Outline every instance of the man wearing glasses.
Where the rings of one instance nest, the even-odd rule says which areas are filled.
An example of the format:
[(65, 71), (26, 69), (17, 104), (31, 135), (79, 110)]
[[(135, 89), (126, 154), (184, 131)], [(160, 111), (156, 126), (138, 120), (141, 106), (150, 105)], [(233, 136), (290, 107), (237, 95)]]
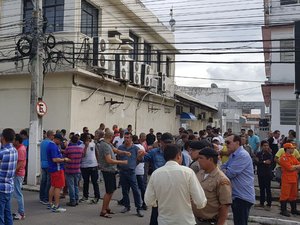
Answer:
[(221, 166), (221, 168), (225, 174), (230, 180), (232, 185), (232, 208), (234, 223), (234, 225), (247, 225), (248, 223), (249, 212), (251, 207), (255, 202), (254, 179), (252, 160), (250, 156), (246, 150), (241, 146), (241, 136), (233, 134), (227, 137), (225, 142), (227, 146), (228, 152), (230, 154), (229, 159), (226, 163)]

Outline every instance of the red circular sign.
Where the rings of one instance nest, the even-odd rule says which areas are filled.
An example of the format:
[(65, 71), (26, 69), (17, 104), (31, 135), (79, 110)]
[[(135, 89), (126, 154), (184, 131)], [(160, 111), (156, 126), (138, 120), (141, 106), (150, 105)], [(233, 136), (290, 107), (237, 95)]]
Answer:
[(40, 116), (44, 116), (47, 112), (47, 106), (45, 102), (43, 101), (38, 101), (36, 107), (37, 114)]

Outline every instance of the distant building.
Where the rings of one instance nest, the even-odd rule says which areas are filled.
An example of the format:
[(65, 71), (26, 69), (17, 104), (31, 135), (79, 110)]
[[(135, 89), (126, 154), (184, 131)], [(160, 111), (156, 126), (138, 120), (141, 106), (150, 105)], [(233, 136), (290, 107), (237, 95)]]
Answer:
[(279, 130), (286, 135), (290, 129), (295, 129), (296, 121), (296, 108), (294, 91), (295, 75), (295, 63), (294, 22), (300, 20), (300, 0), (264, 0), (264, 14), (265, 24), (262, 28), (262, 32), (265, 63), (265, 72), (267, 80), (262, 86), (263, 95), (266, 106), (270, 107), (271, 121), (271, 130)]
[(178, 127), (183, 127), (186, 129), (191, 129), (194, 131), (199, 132), (199, 130), (204, 130), (208, 124), (214, 127), (219, 127), (218, 108), (198, 99), (187, 94), (179, 91), (175, 91), (175, 99), (179, 101), (176, 104), (176, 123)]
[(219, 103), (237, 102), (241, 100), (236, 96), (230, 92), (228, 88), (219, 88), (214, 85), (213, 88), (207, 87), (194, 87), (180, 86), (176, 86), (175, 89), (185, 93), (194, 97), (195, 98), (205, 102), (210, 105), (218, 108), (218, 124), (221, 128), (224, 133), (229, 127), (235, 132), (240, 132), (240, 117), (242, 114), (242, 109), (223, 109), (219, 108)]

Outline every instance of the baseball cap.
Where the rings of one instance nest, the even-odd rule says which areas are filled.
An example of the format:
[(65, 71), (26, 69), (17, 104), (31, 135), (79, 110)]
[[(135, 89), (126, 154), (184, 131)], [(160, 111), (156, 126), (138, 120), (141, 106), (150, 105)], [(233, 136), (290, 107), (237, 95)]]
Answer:
[(218, 154), (214, 149), (207, 147), (205, 148), (201, 150), (200, 149), (199, 155), (212, 156), (218, 156)]
[(61, 140), (59, 141), (64, 141), (64, 139), (62, 135), (58, 133), (59, 134), (55, 134), (54, 137), (55, 138)]
[(163, 141), (165, 143), (172, 143), (173, 141), (173, 137), (171, 133), (165, 132), (167, 133), (163, 133), (161, 137), (161, 141)]
[(191, 145), (189, 145), (192, 150), (198, 150), (202, 149), (206, 147), (210, 147), (212, 146), (211, 143), (206, 140), (202, 140), (200, 141), (191, 141), (190, 144)]
[(77, 131), (73, 134), (75, 135), (79, 135), (80, 137), (81, 133), (78, 131)]
[(296, 147), (291, 143), (285, 143), (283, 146), (284, 149), (293, 149)]
[(212, 141), (216, 141), (215, 140), (221, 143), (220, 138), (218, 137), (214, 137), (212, 140)]

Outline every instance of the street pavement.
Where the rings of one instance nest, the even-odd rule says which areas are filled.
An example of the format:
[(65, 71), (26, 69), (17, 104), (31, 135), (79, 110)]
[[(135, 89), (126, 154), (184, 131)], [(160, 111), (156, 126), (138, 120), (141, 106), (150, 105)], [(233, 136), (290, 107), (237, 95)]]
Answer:
[[(69, 198), (61, 199), (61, 205), (68, 210), (63, 213), (53, 213), (44, 206), (39, 201), (38, 187), (33, 187), (25, 186), (23, 191), (24, 195), (26, 216), (25, 220), (19, 221), (15, 221), (15, 225), (33, 225), (37, 224), (50, 225), (58, 225), (62, 224), (79, 225), (85, 224), (94, 225), (104, 224), (113, 225), (125, 225), (123, 224), (134, 225), (149, 224), (151, 209), (142, 212), (146, 215), (142, 218), (137, 217), (131, 193), (131, 212), (123, 214), (119, 213), (122, 208), (123, 207), (118, 205), (116, 200), (121, 199), (121, 189), (118, 189), (114, 194), (110, 207), (116, 214), (110, 220), (99, 216), (100, 208), (102, 204), (102, 200), (97, 204), (80, 203), (77, 207), (71, 207), (65, 206)], [(265, 222), (262, 224), (279, 224), (283, 225), (288, 224), (300, 224), (300, 216), (293, 216), (289, 218), (279, 215), (279, 203), (275, 201), (270, 212), (262, 208), (252, 207), (250, 214), (252, 222), (248, 225), (258, 225), (261, 217), (269, 222)], [(100, 187), (101, 197), (103, 197), (104, 191), (104, 183), (100, 181)], [(12, 202), (13, 211), (16, 211), (17, 207), (15, 198)], [(228, 219), (228, 225), (233, 225), (232, 219)], [(90, 196), (93, 192), (92, 187), (90, 184)], [(274, 189), (274, 193), (278, 195), (278, 190)], [(300, 209), (300, 203), (298, 208)]]

